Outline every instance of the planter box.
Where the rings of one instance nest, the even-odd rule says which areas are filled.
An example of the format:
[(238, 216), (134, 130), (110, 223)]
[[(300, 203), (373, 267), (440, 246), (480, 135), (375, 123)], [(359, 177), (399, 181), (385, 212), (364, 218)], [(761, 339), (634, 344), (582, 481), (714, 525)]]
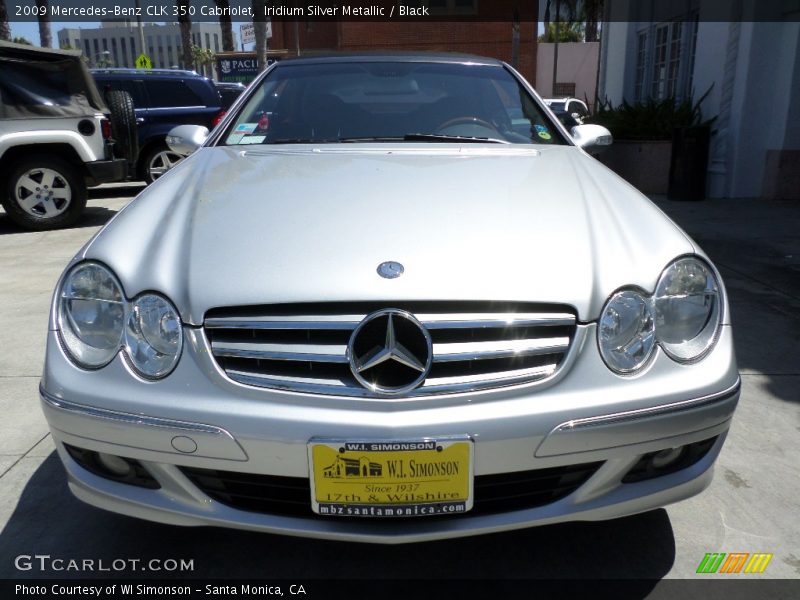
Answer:
[(607, 148), (597, 159), (644, 193), (661, 194), (666, 194), (668, 190), (672, 141), (640, 141), (614, 140), (613, 145)]

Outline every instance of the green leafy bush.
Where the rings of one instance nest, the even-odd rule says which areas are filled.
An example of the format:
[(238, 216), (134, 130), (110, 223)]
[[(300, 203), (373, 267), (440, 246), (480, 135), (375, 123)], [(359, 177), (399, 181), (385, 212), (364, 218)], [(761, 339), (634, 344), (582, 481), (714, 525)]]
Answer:
[(672, 140), (673, 129), (680, 127), (710, 126), (717, 117), (703, 120), (700, 105), (710, 92), (711, 88), (692, 106), (690, 99), (678, 102), (672, 97), (661, 100), (651, 100), (634, 104), (623, 103), (614, 109), (609, 102), (599, 102), (595, 114), (585, 122), (598, 124), (608, 128), (616, 140)]

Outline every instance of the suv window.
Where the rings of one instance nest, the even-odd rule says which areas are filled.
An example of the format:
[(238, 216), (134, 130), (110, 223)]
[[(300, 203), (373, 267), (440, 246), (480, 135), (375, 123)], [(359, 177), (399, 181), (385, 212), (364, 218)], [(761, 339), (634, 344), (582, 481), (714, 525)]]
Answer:
[(128, 92), (132, 97), (135, 108), (146, 108), (147, 104), (140, 81), (113, 79), (104, 79), (96, 78), (97, 85), (102, 94), (108, 89)]
[(204, 106), (202, 99), (181, 80), (144, 80), (151, 107), (175, 107)]

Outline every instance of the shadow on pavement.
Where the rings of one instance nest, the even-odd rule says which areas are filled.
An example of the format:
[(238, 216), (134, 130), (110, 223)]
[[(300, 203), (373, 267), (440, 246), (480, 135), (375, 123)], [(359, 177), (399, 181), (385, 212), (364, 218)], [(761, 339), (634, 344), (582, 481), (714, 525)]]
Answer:
[[(47, 554), (64, 559), (103, 558), (108, 565), (115, 558), (162, 559), (194, 559), (194, 573), (150, 573), (152, 577), (248, 578), (459, 579), (566, 578), (642, 579), (643, 596), (671, 569), (675, 556), (675, 542), (669, 517), (664, 509), (612, 521), (553, 525), (507, 533), (411, 545), (389, 546), (322, 541), (224, 529), (172, 527), (112, 514), (83, 504), (69, 492), (63, 467), (54, 451), (28, 480), (17, 506), (0, 537), (0, 555), (10, 558), (0, 563), (0, 578), (96, 577), (99, 573), (16, 571), (13, 557), (22, 554)], [(105, 574), (109, 576), (149, 576), (130, 572)]]
[[(103, 186), (89, 189), (87, 205), (79, 220), (67, 229), (74, 229), (104, 226), (119, 210), (91, 204), (93, 200), (124, 198), (133, 198), (144, 189), (144, 184), (138, 183), (132, 183), (123, 185)], [(18, 226), (9, 219), (3, 210), (0, 214), (0, 235), (10, 234), (31, 233)]]

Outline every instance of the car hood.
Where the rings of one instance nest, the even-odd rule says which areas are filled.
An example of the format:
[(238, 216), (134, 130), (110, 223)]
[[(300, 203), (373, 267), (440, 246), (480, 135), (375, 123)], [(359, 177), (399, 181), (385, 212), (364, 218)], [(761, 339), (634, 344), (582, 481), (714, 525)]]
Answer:
[[(643, 195), (576, 147), (413, 144), (338, 145), (203, 148), (148, 188), (108, 224), (82, 252), (83, 257), (103, 261), (117, 273), (129, 297), (151, 289), (165, 294), (174, 302), (186, 323), (201, 324), (206, 311), (213, 307), (276, 303), (336, 301), (488, 300), (564, 303), (576, 308), (580, 321), (595, 320), (610, 292), (629, 284), (652, 290), (662, 269), (675, 257), (695, 251), (689, 239)], [(405, 274), (392, 280), (380, 277), (375, 268), (388, 259), (404, 264)]]

